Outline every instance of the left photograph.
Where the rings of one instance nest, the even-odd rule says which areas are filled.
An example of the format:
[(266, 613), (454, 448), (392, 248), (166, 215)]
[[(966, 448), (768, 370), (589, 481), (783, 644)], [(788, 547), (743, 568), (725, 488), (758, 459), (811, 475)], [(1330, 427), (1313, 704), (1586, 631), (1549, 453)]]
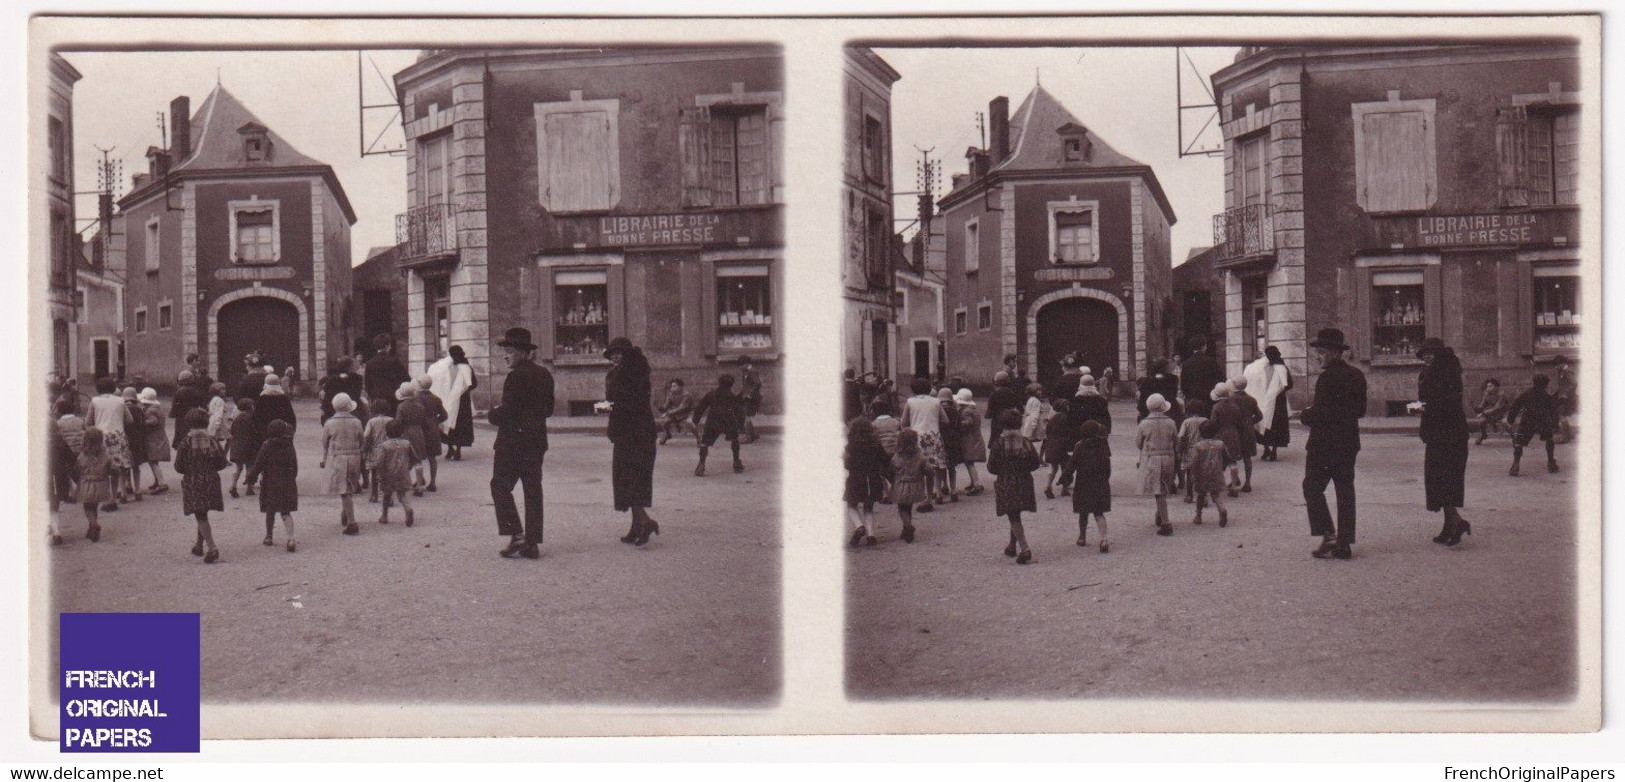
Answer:
[(201, 694), (204, 704), (361, 703), (585, 704), (770, 708), (781, 695), (780, 478), (783, 399), (783, 56), (773, 44), (590, 46), (546, 48), (220, 51), (59, 49), (33, 66), (48, 75), (32, 104), (34, 207), (33, 317), (50, 319), (49, 343), (31, 345), (39, 454), (49, 462), (49, 488), (33, 508), (35, 604), (48, 614), (49, 647), (35, 656), (34, 679), (57, 681), (59, 613), (176, 612), (201, 614)]

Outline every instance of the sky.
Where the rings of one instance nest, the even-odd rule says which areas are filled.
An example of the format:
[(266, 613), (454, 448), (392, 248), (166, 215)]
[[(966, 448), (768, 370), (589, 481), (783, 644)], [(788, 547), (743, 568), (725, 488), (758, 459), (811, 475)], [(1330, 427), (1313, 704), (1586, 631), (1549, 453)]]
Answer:
[[(394, 245), (394, 214), (404, 211), (406, 200), (404, 156), (361, 156), (358, 134), (357, 53), (353, 50), (338, 51), (238, 52), (68, 52), (63, 55), (84, 77), (74, 87), (75, 190), (95, 191), (100, 149), (113, 148), (112, 156), (124, 161), (122, 193), (128, 193), (130, 175), (146, 172), (145, 150), (162, 142), (157, 117), (175, 96), (189, 96), (194, 113), (218, 81), (267, 125), (299, 151), (332, 166), (359, 219), (352, 227), (352, 262), (364, 262), (368, 248)], [(368, 104), (394, 102), (373, 64), (388, 78), (417, 59), (417, 50), (370, 51), (363, 62)], [(368, 112), (368, 142), (382, 130), (394, 110)], [(403, 137), (397, 120), (378, 145), (400, 147)], [(94, 196), (84, 195), (77, 202), (79, 217), (95, 215)]]
[[(1172, 228), (1172, 251), (1175, 264), (1182, 262), (1191, 248), (1212, 245), (1212, 215), (1223, 211), (1223, 159), (1216, 156), (1180, 157), (1176, 106), (1175, 48), (1011, 48), (1007, 49), (885, 48), (875, 50), (903, 76), (893, 87), (892, 108), (895, 190), (914, 191), (921, 148), (944, 165), (940, 195), (950, 187), (952, 174), (968, 170), (963, 154), (968, 146), (983, 144), (974, 119), (998, 95), (1008, 96), (1012, 114), (1038, 81), (1091, 130), (1124, 155), (1151, 166), (1172, 205), (1178, 222)], [(1212, 102), (1195, 74), (1205, 78), (1232, 60), (1235, 47), (1185, 49), (1196, 69), (1184, 63), (1184, 104)], [(1185, 114), (1187, 145), (1210, 112), (1192, 111)], [(897, 218), (911, 218), (917, 211), (914, 195), (895, 198)], [(1204, 147), (1221, 143), (1214, 126), (1198, 139)]]

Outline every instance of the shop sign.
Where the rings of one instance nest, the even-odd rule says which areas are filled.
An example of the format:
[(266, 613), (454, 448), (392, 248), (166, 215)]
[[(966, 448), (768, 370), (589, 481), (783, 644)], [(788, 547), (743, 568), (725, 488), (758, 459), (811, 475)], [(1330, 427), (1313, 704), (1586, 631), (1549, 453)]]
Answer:
[(550, 227), (553, 236), (548, 243), (549, 250), (676, 247), (695, 246), (706, 247), (721, 246), (734, 247), (775, 246), (780, 244), (779, 217), (782, 211), (776, 207), (737, 210), (678, 213), (626, 214), (556, 217)]
[(1443, 248), (1489, 246), (1512, 246), (1550, 243), (1564, 231), (1554, 214), (1538, 212), (1450, 215), (1430, 215), (1383, 221), (1379, 224), (1379, 232), (1388, 245), (1402, 245), (1408, 248)]

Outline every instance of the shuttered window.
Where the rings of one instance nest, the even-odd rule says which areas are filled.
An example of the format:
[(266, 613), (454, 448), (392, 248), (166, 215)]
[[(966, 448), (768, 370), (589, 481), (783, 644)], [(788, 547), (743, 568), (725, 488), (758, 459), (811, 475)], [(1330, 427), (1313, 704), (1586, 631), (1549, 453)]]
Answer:
[(1497, 109), (1496, 142), (1501, 206), (1512, 206), (1577, 204), (1579, 163), (1579, 113), (1570, 106), (1527, 108), (1522, 105)]
[(618, 100), (583, 101), (576, 99), (569, 102), (536, 104), (540, 188), (539, 201), (550, 212), (602, 211), (617, 205), (620, 190), (617, 129), (618, 117)]
[(1270, 149), (1268, 134), (1262, 134), (1237, 142), (1234, 170), (1234, 206), (1240, 206), (1267, 203), (1269, 189), (1267, 171), (1267, 161)]
[(759, 107), (729, 108), (712, 107), (710, 140), (712, 197), (714, 205), (723, 206), (763, 204), (770, 201), (770, 181), (768, 167), (767, 108)]
[(1357, 195), (1359, 204), (1370, 214), (1426, 210), (1436, 199), (1434, 100), (1391, 100), (1385, 102), (1353, 104)]

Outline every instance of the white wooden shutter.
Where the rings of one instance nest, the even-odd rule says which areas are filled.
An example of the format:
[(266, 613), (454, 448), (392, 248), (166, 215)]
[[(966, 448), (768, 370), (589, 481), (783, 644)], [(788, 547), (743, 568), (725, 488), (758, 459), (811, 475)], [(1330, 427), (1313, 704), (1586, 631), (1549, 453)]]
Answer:
[(613, 159), (615, 139), (607, 113), (602, 111), (557, 112), (544, 115), (543, 143), (545, 159), (544, 203), (550, 211), (563, 212), (608, 209), (614, 204), (615, 168)]
[(710, 144), (711, 122), (709, 109), (705, 107), (681, 108), (679, 126), (679, 147), (683, 187), (684, 206), (707, 207), (712, 205)]

